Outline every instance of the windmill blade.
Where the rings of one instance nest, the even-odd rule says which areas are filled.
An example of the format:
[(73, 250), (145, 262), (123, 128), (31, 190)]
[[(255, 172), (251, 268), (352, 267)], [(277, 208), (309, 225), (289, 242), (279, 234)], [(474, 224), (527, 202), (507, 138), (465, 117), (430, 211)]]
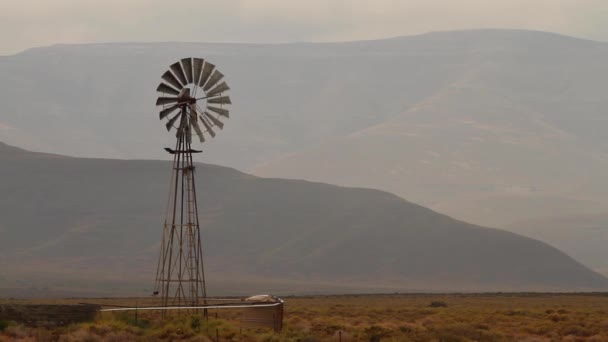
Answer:
[(229, 117), (229, 111), (225, 109), (211, 106), (207, 106), (207, 109), (216, 113), (227, 118)]
[(178, 95), (179, 94), (179, 90), (177, 90), (164, 83), (160, 83), (156, 90), (159, 92), (166, 93), (174, 95)]
[(189, 122), (192, 123), (197, 123), (198, 119), (197, 107), (196, 103), (193, 103), (190, 105), (189, 120), (190, 118)]
[(193, 58), (193, 82), (194, 84), (198, 84), (199, 82), (201, 71), (203, 67), (204, 60), (200, 58)]
[(206, 129), (212, 137), (215, 137), (215, 133), (212, 129), (211, 125), (206, 121), (205, 116), (204, 118), (201, 114), (200, 119), (201, 119), (200, 121), (202, 122)]
[(177, 97), (158, 97), (156, 103), (157, 106), (167, 104), (179, 102)]
[(179, 62), (176, 62), (170, 66), (170, 68), (175, 75), (180, 81), (182, 85), (186, 85), (187, 83), (187, 81), (185, 75)]
[(217, 104), (231, 104), (231, 101), (229, 96), (220, 96), (222, 97), (212, 98), (207, 100), (208, 103)]
[(190, 122), (193, 128), (198, 136), (201, 143), (205, 141), (203, 133), (199, 125), (198, 124), (198, 120), (197, 109), (196, 103), (192, 103), (190, 106)]
[(193, 80), (192, 59), (190, 58), (185, 58), (181, 59), (182, 66), (188, 83), (189, 84), (193, 82)]
[(170, 71), (167, 71), (160, 77), (164, 80), (178, 89), (182, 89), (184, 87)]
[(222, 83), (218, 85), (206, 93), (207, 97), (211, 97), (217, 94), (221, 93), (230, 89), (226, 82), (222, 82)]
[(177, 104), (170, 107), (164, 109), (159, 113), (159, 117), (161, 120), (163, 119), (178, 108), (178, 106)]
[(215, 66), (215, 65), (210, 63), (206, 61), (203, 68), (198, 85), (201, 87), (207, 82), (207, 80), (211, 74)]
[(192, 121), (191, 124), (197, 135), (198, 136), (201, 143), (205, 142), (204, 136), (202, 131), (200, 127), (196, 121)]
[(213, 124), (221, 129), (223, 129), (224, 124), (218, 119), (207, 112), (206, 111), (203, 113)]
[(181, 114), (182, 113), (178, 113), (166, 123), (166, 128), (169, 132), (174, 125), (178, 118), (180, 118)]
[(206, 92), (218, 82), (222, 79), (224, 75), (218, 70), (216, 69), (210, 77), (208, 81), (205, 85), (203, 89)]

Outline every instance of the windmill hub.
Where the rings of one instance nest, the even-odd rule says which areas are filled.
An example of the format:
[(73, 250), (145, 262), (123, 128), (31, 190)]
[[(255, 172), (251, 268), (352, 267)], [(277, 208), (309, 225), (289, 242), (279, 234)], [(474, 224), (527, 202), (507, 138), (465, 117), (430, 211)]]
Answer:
[(192, 104), (196, 103), (197, 99), (190, 96), (190, 88), (183, 88), (178, 95), (178, 103), (181, 104)]

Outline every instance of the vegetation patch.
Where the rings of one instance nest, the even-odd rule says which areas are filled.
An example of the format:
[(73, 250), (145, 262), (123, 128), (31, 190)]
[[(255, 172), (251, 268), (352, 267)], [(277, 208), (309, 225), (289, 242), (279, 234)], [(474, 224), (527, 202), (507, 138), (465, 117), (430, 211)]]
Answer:
[[(608, 341), (608, 296), (598, 295), (521, 294), (499, 295), (472, 295), (393, 295), (293, 297), (286, 298), (284, 330), (279, 333), (266, 329), (241, 327), (239, 311), (212, 311), (208, 318), (194, 313), (179, 316), (174, 314), (162, 320), (160, 313), (151, 311), (102, 313), (89, 323), (75, 323), (65, 327), (31, 327), (1, 320), (0, 341), (25, 340), (56, 341), (138, 341), (161, 340), (186, 341), (341, 341), (484, 341), (491, 342), (514, 341)], [(429, 307), (432, 302), (449, 302), (449, 307)], [(124, 300), (124, 305), (132, 305), (126, 298), (114, 302)]]

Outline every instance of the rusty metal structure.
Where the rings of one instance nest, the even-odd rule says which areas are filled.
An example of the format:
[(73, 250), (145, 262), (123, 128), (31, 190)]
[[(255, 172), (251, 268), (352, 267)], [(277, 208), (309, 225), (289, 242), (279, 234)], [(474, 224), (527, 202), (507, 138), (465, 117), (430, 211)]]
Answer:
[(224, 126), (222, 119), (229, 117), (229, 111), (224, 107), (232, 103), (226, 93), (230, 88), (223, 80), (223, 74), (211, 63), (200, 58), (184, 58), (171, 65), (167, 71), (161, 76), (162, 80), (156, 90), (163, 94), (157, 98), (156, 105), (160, 107), (159, 119), (166, 120), (166, 130), (176, 130), (176, 147), (164, 149), (173, 156), (173, 168), (170, 183), (170, 188), (165, 215), (155, 282), (154, 294), (160, 297), (162, 307), (195, 307), (207, 304), (207, 295), (203, 261), (203, 245), (201, 239), (197, 199), (196, 176), (196, 167), (193, 161), (193, 155), (203, 151), (192, 149), (193, 132), (201, 143), (205, 142), (205, 138), (215, 137), (215, 130)]

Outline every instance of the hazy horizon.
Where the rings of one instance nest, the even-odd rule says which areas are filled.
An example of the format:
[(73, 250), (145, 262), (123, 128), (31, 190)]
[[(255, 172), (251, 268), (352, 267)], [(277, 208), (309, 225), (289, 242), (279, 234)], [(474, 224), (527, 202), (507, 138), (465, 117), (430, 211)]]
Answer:
[(339, 40), (331, 41), (295, 41), (273, 42), (252, 42), (230, 41), (181, 41), (177, 40), (157, 41), (110, 41), (88, 42), (60, 43), (55, 43), (46, 45), (34, 46), (12, 53), (4, 55), (0, 54), (0, 57), (8, 57), (22, 53), (31, 49), (46, 48), (57, 46), (84, 45), (110, 45), (114, 44), (119, 45), (123, 44), (127, 45), (132, 44), (166, 44), (170, 43), (183, 44), (207, 44), (262, 45), (306, 44), (324, 44), (358, 42), (374, 41), (378, 41), (409, 37), (423, 36), (428, 34), (458, 32), (489, 31), (510, 31), (533, 32), (559, 36), (576, 39), (589, 41), (599, 43), (608, 43), (608, 40), (600, 40), (581, 37), (572, 35), (549, 31), (525, 29), (488, 27), (486, 28), (474, 28), (466, 29), (444, 30), (429, 31), (418, 33), (367, 39)]
[(608, 12), (608, 3), (596, 0), (516, 1), (498, 0), (492, 1), (468, 0), (455, 3), (416, 0), (405, 3), (393, 0), (383, 0), (372, 3), (364, 1), (327, 1), (285, 2), (274, 0), (253, 1), (237, 0), (211, 4), (195, 1), (183, 1), (178, 6), (154, 0), (98, 1), (84, 3), (74, 0), (61, 0), (52, 2), (36, 1), (8, 2), (0, 5), (0, 38), (4, 42), (0, 48), (0, 55), (12, 55), (30, 48), (58, 44), (129, 42), (219, 42), (252, 43), (328, 42), (368, 40), (423, 34), (427, 32), (493, 28), (544, 31), (580, 38), (601, 41), (608, 41), (608, 21), (604, 20)]

